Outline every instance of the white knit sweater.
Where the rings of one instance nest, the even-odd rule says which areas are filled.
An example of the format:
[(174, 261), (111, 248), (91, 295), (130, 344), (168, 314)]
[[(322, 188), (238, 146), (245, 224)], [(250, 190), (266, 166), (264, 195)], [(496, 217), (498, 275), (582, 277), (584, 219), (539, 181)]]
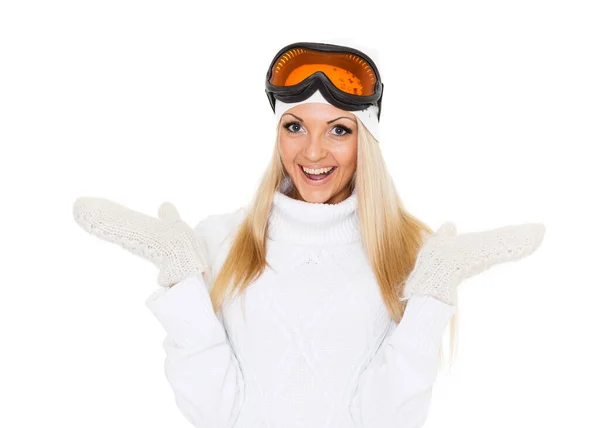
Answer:
[(194, 427), (277, 428), (418, 428), (425, 423), (436, 375), (438, 352), (446, 326), (456, 308), (429, 296), (415, 295), (409, 299), (403, 319), (397, 325), (389, 316), (360, 240), (356, 193), (335, 205), (310, 203), (290, 198), (283, 187), (275, 195), (269, 222), (267, 256), (269, 266), (261, 277), (247, 288), (243, 297), (228, 301), (215, 316), (207, 293), (228, 252), (236, 229), (245, 214), (244, 208), (225, 214), (208, 216), (194, 229), (204, 241), (211, 268), (204, 276), (189, 277), (169, 289), (160, 288), (147, 298), (146, 304), (168, 333), (163, 343), (166, 352), (165, 373), (180, 410)]

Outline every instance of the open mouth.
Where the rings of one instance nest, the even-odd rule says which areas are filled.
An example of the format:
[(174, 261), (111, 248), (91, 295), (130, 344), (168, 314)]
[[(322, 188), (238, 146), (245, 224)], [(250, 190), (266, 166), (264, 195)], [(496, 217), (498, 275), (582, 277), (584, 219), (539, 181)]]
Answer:
[(329, 171), (323, 173), (317, 174), (311, 174), (305, 171), (301, 165), (299, 165), (299, 169), (300, 168), (302, 173), (309, 179), (315, 181), (319, 181), (323, 180), (328, 176), (332, 174), (337, 168), (336, 166), (332, 167)]

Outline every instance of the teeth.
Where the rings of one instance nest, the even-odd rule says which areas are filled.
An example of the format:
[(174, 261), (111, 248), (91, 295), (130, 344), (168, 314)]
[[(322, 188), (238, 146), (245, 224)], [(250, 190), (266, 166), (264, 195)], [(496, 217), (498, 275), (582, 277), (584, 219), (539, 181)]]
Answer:
[(334, 167), (325, 168), (313, 169), (307, 168), (303, 166), (304, 167), (302, 167), (304, 171), (310, 174), (320, 174), (329, 172)]

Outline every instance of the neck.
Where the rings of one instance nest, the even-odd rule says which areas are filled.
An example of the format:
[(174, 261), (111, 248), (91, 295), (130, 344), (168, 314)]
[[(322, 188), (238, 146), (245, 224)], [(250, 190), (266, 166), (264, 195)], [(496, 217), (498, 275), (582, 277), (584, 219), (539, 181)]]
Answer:
[(356, 189), (345, 199), (337, 203), (314, 203), (293, 198), (292, 187), (289, 182), (284, 182), (274, 196), (269, 220), (268, 235), (270, 240), (302, 245), (338, 245), (360, 241), (360, 225), (357, 213), (357, 198)]

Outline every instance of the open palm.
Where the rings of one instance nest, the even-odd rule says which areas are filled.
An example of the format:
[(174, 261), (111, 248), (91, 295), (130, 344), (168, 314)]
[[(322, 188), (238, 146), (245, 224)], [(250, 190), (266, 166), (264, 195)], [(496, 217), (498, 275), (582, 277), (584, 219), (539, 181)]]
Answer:
[(518, 225), (511, 225), (479, 232), (466, 233), (457, 235), (456, 226), (451, 222), (446, 222), (433, 234), (426, 238), (420, 250), (414, 267), (407, 279), (404, 287), (402, 300), (408, 299), (412, 294), (425, 294), (430, 295), (446, 303), (455, 305), (456, 301), (455, 295), (456, 287), (465, 279), (482, 272), (496, 264), (520, 259), (533, 253), (539, 246), (545, 233), (545, 225), (538, 223), (529, 223)]
[(78, 197), (73, 206), (73, 214), (76, 222), (86, 231), (104, 240), (118, 244), (132, 253), (140, 256), (150, 261), (160, 269), (158, 280), (159, 285), (166, 287), (170, 286), (190, 276), (204, 272), (207, 265), (201, 245), (192, 228), (182, 221), (174, 205), (168, 202), (163, 203), (158, 209), (158, 218), (153, 217), (137, 212), (104, 198), (84, 197)]

